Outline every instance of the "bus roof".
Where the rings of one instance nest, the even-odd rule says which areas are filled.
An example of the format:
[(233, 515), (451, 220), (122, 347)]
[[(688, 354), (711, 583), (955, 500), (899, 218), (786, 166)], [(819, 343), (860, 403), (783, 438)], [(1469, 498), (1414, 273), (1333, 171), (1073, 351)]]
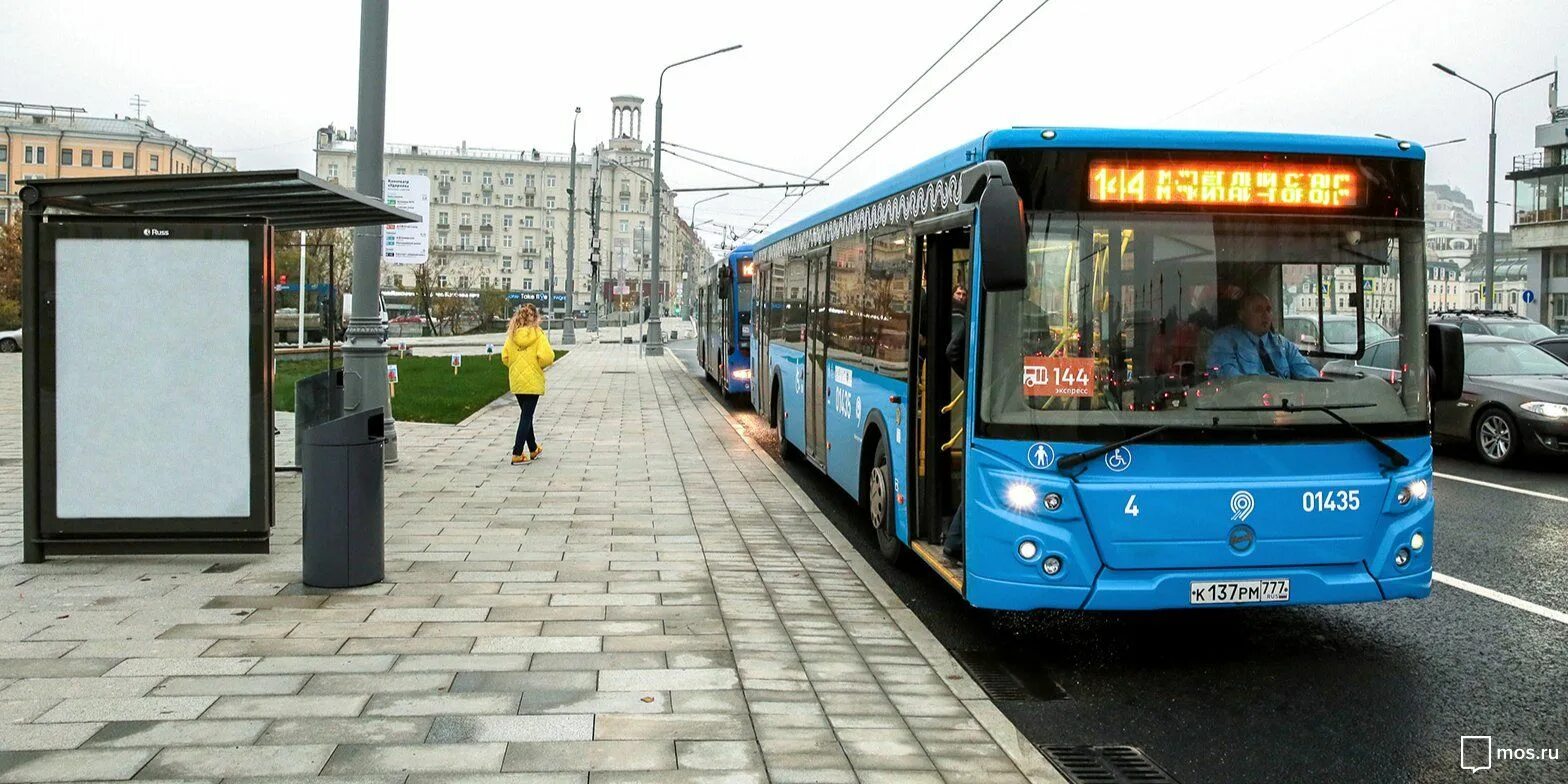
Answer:
[[(1199, 151), (1262, 152), (1394, 158), (1424, 160), (1424, 149), (1416, 143), (1384, 138), (1240, 131), (1168, 130), (1100, 128), (1050, 128), (1039, 126), (997, 129), (907, 169), (856, 194), (767, 235), (744, 249), (761, 249), (805, 229), (987, 158), (991, 150), (1004, 149), (1096, 148)], [(1048, 129), (1055, 133), (1049, 141), (1041, 135)]]
[(736, 247), (730, 251), (727, 258), (732, 262), (737, 260), (741, 257), (753, 254), (755, 246), (751, 244), (744, 244)]

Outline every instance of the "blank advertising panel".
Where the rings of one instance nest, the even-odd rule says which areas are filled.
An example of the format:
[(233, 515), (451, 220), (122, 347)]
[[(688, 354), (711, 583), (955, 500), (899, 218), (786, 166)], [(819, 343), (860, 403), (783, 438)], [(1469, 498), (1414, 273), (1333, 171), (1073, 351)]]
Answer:
[(54, 454), (56, 515), (66, 530), (71, 519), (132, 518), (243, 518), (252, 515), (252, 292), (251, 243), (243, 239), (193, 239), (61, 238), (55, 243)]

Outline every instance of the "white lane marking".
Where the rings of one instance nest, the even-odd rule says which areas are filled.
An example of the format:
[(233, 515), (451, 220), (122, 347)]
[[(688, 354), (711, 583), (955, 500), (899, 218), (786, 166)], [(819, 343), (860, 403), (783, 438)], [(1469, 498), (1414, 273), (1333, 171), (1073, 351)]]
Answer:
[(1438, 582), (1514, 607), (1563, 624), (1568, 624), (1568, 613), (1556, 610), (1521, 599), (1457, 578), (1434, 571), (1433, 579)]
[(1502, 490), (1528, 496), (1568, 503), (1568, 497), (1518, 488), (1506, 485), (1468, 478), (1456, 475), (1438, 472), (1434, 472), (1434, 476), (1455, 481)]

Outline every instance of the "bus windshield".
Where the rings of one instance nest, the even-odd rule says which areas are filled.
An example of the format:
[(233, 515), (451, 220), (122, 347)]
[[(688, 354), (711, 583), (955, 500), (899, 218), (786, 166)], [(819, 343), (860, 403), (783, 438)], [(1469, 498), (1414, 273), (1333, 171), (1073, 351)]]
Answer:
[[(1283, 407), (1328, 406), (1357, 423), (1418, 423), (1426, 418), (1424, 277), (1421, 273), (1422, 227), (1411, 221), (1217, 214), (1038, 212), (1029, 215), (1028, 280), (1025, 290), (988, 294), (984, 304), (978, 406), (981, 421), (990, 426), (1026, 426), (1029, 437), (1073, 438), (1098, 425), (1137, 429), (1175, 423), (1197, 441), (1214, 426), (1322, 425), (1330, 420), (1316, 412), (1283, 412)], [(1385, 333), (1401, 335), (1400, 377), (1324, 378), (1305, 355), (1358, 358)], [(1281, 331), (1286, 320), (1311, 323), (1326, 345), (1299, 346), (1300, 330)], [(1348, 336), (1337, 334), (1340, 323), (1350, 327)], [(1359, 340), (1355, 322), (1366, 324)]]

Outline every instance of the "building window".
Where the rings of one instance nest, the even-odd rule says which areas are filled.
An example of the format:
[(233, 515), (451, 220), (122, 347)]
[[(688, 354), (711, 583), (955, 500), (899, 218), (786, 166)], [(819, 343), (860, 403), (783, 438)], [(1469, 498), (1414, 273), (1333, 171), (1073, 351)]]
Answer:
[(73, 165), (73, 150), (69, 148), (61, 148), (61, 165), (66, 166)]
[(482, 181), (483, 185), (488, 186), (493, 185), (493, 178), (491, 172), (483, 172), (482, 177)]
[[(113, 152), (106, 150), (101, 154), (101, 162), (102, 168), (113, 168)], [(40, 148), (40, 158), (42, 158), (42, 148)]]
[(534, 228), (534, 215), (524, 215), (522, 221), (522, 226), (525, 228)]
[(421, 176), (428, 176), (429, 169), (425, 168), (419, 168), (416, 173)]
[(535, 202), (535, 198), (534, 194), (526, 194), (524, 207), (532, 208), (536, 206)]
[(505, 214), (507, 215), (503, 215), (503, 227), (508, 229), (512, 228), (513, 224), (513, 218), (514, 216), (510, 214)]
[(509, 234), (506, 235), (503, 235), (502, 242), (502, 248), (513, 248), (513, 236)]
[(525, 177), (525, 187), (534, 187), (536, 183), (535, 174), (526, 174)]
[(460, 202), (465, 205), (471, 203), (471, 194), (468, 192), (462, 192), (461, 195)]
[(328, 176), (331, 178), (337, 178), (339, 175), (339, 167), (337, 163), (328, 164)]
[(511, 266), (511, 256), (502, 256), (501, 265), (503, 271), (510, 270)]
[(548, 195), (546, 198), (546, 209), (556, 209), (556, 197), (552, 195)]
[[(471, 184), (472, 180), (472, 171), (462, 171), (462, 182), (465, 184)], [(462, 279), (466, 281), (466, 277)]]
[(403, 175), (407, 173), (406, 167), (398, 167), (396, 170), (396, 174)]
[(482, 204), (487, 205), (487, 206), (492, 204), (492, 195), (489, 193), (482, 193)]
[(501, 288), (509, 290), (511, 289), (511, 278), (507, 277), (503, 277), (501, 280)]
[(466, 289), (469, 285), (469, 280), (468, 276), (464, 275), (458, 277), (458, 287), (461, 289)]
[(555, 219), (553, 215), (546, 215), (544, 225), (545, 229), (555, 229)]
[(533, 278), (523, 278), (523, 290), (532, 290), (533, 286)]
[(443, 247), (449, 247), (449, 235), (445, 233), (440, 233), (438, 236), (438, 246)]
[(133, 169), (135, 164), (134, 159), (134, 153), (128, 152), (122, 153), (122, 168), (127, 169)]
[(395, 286), (401, 289), (404, 285), (404, 277), (401, 273), (393, 276), (394, 287)]
[(156, 172), (160, 170), (160, 156), (155, 154), (154, 154), (149, 156), (149, 165), (150, 171)]
[(552, 174), (547, 176), (546, 181), (546, 186), (552, 188), (557, 187), (557, 180), (556, 176)]
[(513, 186), (515, 182), (514, 178), (514, 174), (510, 173), (505, 173), (503, 176), (503, 184), (507, 186)]
[(622, 200), (620, 203), (620, 211), (625, 212), (630, 212), (630, 203), (626, 200)]
[(492, 226), (492, 215), (489, 213), (485, 213), (481, 215), (480, 221), (482, 226)]
[(443, 211), (438, 213), (438, 225), (445, 226), (449, 224), (449, 213), (447, 212)]
[(627, 232), (629, 229), (629, 221), (624, 219), (618, 221), (618, 225), (619, 231), (623, 232)]
[(8, 147), (4, 144), (0, 144), (0, 163), (7, 162), (8, 160)]
[(503, 196), (503, 206), (510, 207), (514, 205), (514, 198), (511, 194), (507, 194)]
[(525, 272), (532, 272), (534, 269), (534, 264), (532, 259), (524, 257), (523, 262), (523, 268)]
[(24, 164), (32, 164), (34, 159), (34, 148), (31, 144), (24, 146)]
[(448, 280), (447, 276), (443, 274), (444, 275), (438, 275), (437, 281), (438, 287), (442, 288), (446, 288), (448, 285)]
[(459, 236), (459, 243), (461, 248), (465, 250), (471, 248), (471, 235), (462, 232)]
[(522, 239), (522, 246), (524, 250), (531, 251), (535, 249), (534, 238), (532, 235), (524, 235)]

